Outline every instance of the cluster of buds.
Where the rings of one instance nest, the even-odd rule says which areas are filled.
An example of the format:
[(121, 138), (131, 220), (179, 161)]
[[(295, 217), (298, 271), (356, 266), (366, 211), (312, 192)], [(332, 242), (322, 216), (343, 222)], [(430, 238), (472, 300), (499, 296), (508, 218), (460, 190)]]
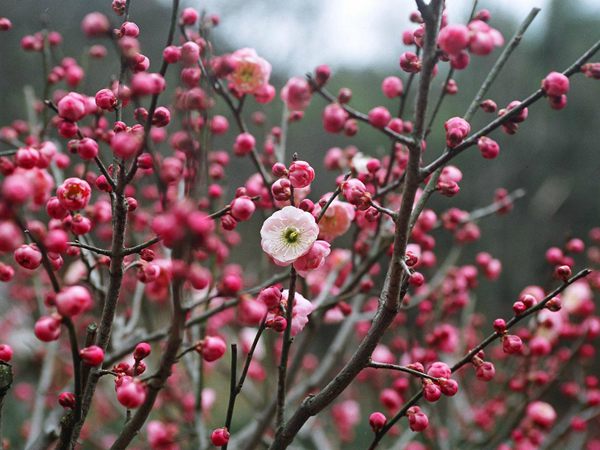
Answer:
[(255, 201), (247, 195), (247, 191), (245, 188), (241, 187), (236, 190), (236, 196), (229, 206), (229, 211), (220, 217), (221, 224), (225, 230), (234, 230), (238, 223), (249, 220), (255, 212), (256, 208)]
[(518, 107), (520, 108), (521, 102), (519, 101), (513, 101), (508, 104), (506, 108), (498, 110), (498, 116), (503, 116), (508, 113), (512, 114), (509, 119), (502, 124), (502, 129), (506, 134), (513, 135), (518, 131), (519, 124), (523, 122), (527, 119), (528, 115), (528, 107), (521, 108), (517, 113), (511, 113), (511, 111)]
[(459, 145), (468, 135), (471, 129), (470, 124), (465, 120), (459, 117), (454, 117), (447, 120), (444, 125), (446, 132), (446, 143), (449, 148), (453, 148)]
[[(450, 378), (452, 374), (450, 367), (446, 364), (442, 362), (434, 362), (427, 371), (428, 377), (423, 377), (422, 380), (424, 398), (429, 402), (436, 402), (441, 398), (442, 394), (446, 396), (454, 396), (458, 391), (458, 383), (454, 380)], [(409, 367), (424, 373), (424, 367), (419, 363), (409, 365)]]
[[(315, 177), (315, 171), (307, 161), (295, 160), (290, 165), (287, 169), (283, 163), (275, 163), (272, 167), (272, 173), (277, 178), (271, 187), (271, 191), (275, 200), (283, 205), (291, 203), (293, 193), (294, 201), (299, 200), (310, 190), (310, 186)], [(304, 206), (300, 208), (306, 211), (310, 210), (309, 205), (306, 201)]]
[(568, 93), (570, 86), (569, 78), (563, 74), (558, 72), (551, 72), (542, 81), (542, 89), (547, 96), (550, 106), (554, 109), (560, 110), (566, 106), (567, 100), (566, 94)]

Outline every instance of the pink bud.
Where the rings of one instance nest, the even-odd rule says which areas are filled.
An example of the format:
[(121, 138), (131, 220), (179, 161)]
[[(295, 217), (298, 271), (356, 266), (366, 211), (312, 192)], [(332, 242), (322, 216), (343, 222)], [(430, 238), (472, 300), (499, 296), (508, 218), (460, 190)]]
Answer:
[(99, 346), (93, 345), (88, 347), (82, 348), (79, 353), (82, 360), (86, 365), (93, 366), (99, 366), (104, 360), (104, 351)]
[(146, 395), (146, 388), (138, 381), (129, 376), (124, 376), (117, 380), (116, 387), (117, 399), (122, 405), (129, 409), (134, 409), (140, 406), (145, 401)]
[(64, 230), (60, 229), (55, 229), (48, 231), (44, 239), (44, 244), (47, 249), (51, 252), (58, 253), (63, 253), (67, 251), (68, 247), (68, 234)]
[(386, 417), (383, 413), (379, 412), (373, 412), (369, 417), (369, 423), (371, 427), (372, 430), (377, 433), (378, 432), (384, 427), (387, 421)]
[(197, 63), (198, 59), (200, 59), (200, 46), (194, 42), (189, 41), (181, 46), (181, 58), (186, 65), (192, 65)]
[(57, 107), (59, 116), (62, 118), (72, 122), (75, 122), (83, 118), (86, 112), (86, 103), (83, 97), (79, 94), (73, 92), (66, 95), (58, 102)]
[(186, 25), (188, 26), (193, 25), (198, 21), (199, 17), (199, 15), (196, 9), (189, 7), (184, 9), (181, 13), (180, 18), (181, 24)]
[(255, 138), (249, 133), (241, 133), (236, 137), (233, 149), (234, 149), (234, 153), (238, 156), (242, 156), (247, 155), (255, 148), (256, 142)]
[(278, 308), (281, 302), (282, 296), (280, 289), (274, 286), (272, 286), (262, 290), (258, 295), (257, 299), (265, 304), (269, 310), (273, 309)]
[(305, 277), (309, 271), (316, 270), (320, 268), (325, 262), (326, 257), (330, 254), (330, 245), (328, 242), (321, 240), (317, 240), (306, 254), (294, 261), (293, 265), (300, 275)]
[(91, 307), (93, 303), (91, 295), (87, 289), (82, 286), (76, 285), (63, 288), (61, 291), (56, 294), (55, 304), (59, 313), (64, 316), (71, 317), (77, 315)]
[(539, 401), (534, 401), (527, 406), (526, 414), (534, 423), (542, 427), (547, 428), (551, 428), (557, 419), (557, 415), (555, 409), (549, 404), (545, 402)]
[(132, 78), (130, 87), (132, 95), (137, 96), (152, 95), (161, 93), (165, 89), (166, 85), (164, 78), (160, 74), (156, 73), (138, 72)]
[(557, 72), (551, 72), (543, 79), (542, 84), (542, 88), (547, 95), (553, 97), (560, 97), (568, 93), (570, 85), (569, 78), (561, 73)]
[(222, 428), (218, 428), (214, 430), (211, 434), (211, 441), (214, 446), (218, 447), (226, 445), (229, 442), (230, 434), (227, 429), (228, 428), (223, 427)]
[(442, 391), (438, 385), (434, 383), (429, 380), (425, 380), (423, 388), (423, 394), (425, 399), (429, 402), (435, 402), (441, 398)]
[(4, 17), (0, 17), (0, 31), (7, 31), (11, 29), (12, 28), (12, 24), (10, 20), (8, 18)]
[(427, 415), (422, 412), (418, 406), (413, 406), (408, 409), (407, 414), (410, 429), (415, 432), (419, 432), (424, 431), (428, 427), (429, 421)]
[(92, 224), (90, 219), (79, 214), (75, 214), (72, 218), (71, 223), (71, 230), (74, 234), (79, 235), (84, 235), (88, 233), (92, 228)]
[(393, 76), (389, 76), (384, 79), (381, 86), (382, 91), (385, 96), (390, 99), (401, 96), (403, 93), (403, 84), (401, 79), (397, 77)]
[(152, 118), (152, 125), (156, 127), (166, 127), (170, 122), (171, 118), (171, 114), (168, 108), (163, 106), (159, 106), (161, 107), (157, 107)]
[(383, 128), (387, 126), (391, 119), (391, 115), (385, 107), (380, 106), (374, 108), (369, 111), (368, 115), (369, 123), (373, 126), (377, 128)]
[(172, 64), (176, 63), (180, 60), (181, 56), (181, 48), (173, 45), (166, 47), (163, 51), (163, 58), (167, 63)]
[(335, 103), (331, 103), (325, 107), (323, 114), (323, 124), (324, 128), (327, 132), (334, 133), (339, 133), (344, 127), (345, 122), (348, 118), (348, 114), (339, 104)]
[(288, 201), (291, 197), (291, 181), (286, 178), (281, 178), (272, 183), (271, 190), (275, 199), (279, 201)]
[(241, 196), (233, 200), (231, 204), (231, 214), (236, 220), (241, 221), (245, 221), (250, 219), (255, 211), (256, 207), (253, 201), (247, 196)]
[(212, 362), (217, 360), (222, 357), (225, 353), (227, 347), (225, 341), (221, 338), (217, 336), (207, 336), (204, 340), (200, 342), (196, 348), (199, 352), (204, 360), (208, 362)]
[(487, 159), (493, 159), (497, 157), (500, 151), (499, 144), (498, 146), (497, 142), (485, 136), (483, 136), (479, 139), (477, 144), (482, 156)]
[(81, 158), (85, 160), (89, 160), (94, 159), (97, 155), (99, 150), (98, 147), (98, 143), (94, 140), (90, 138), (85, 138), (78, 141), (76, 148), (78, 154)]
[(440, 387), (443, 394), (447, 396), (455, 396), (458, 391), (458, 384), (455, 380), (451, 379), (447, 379), (440, 382)]
[(91, 188), (87, 182), (79, 178), (68, 178), (56, 189), (57, 197), (62, 206), (70, 211), (82, 209), (86, 207), (91, 197)]
[(210, 125), (210, 129), (212, 133), (216, 135), (220, 135), (226, 133), (229, 127), (229, 123), (226, 117), (219, 115), (215, 115), (211, 120)]
[(202, 290), (206, 288), (210, 283), (212, 278), (209, 270), (203, 267), (198, 264), (191, 264), (189, 270), (188, 274), (187, 276), (188, 280), (194, 289)]
[(493, 363), (487, 361), (482, 363), (476, 367), (476, 377), (483, 381), (490, 381), (494, 378), (495, 374), (495, 368)]
[(140, 342), (142, 343), (137, 344), (134, 350), (133, 355), (133, 356), (136, 361), (140, 361), (144, 359), (148, 356), (149, 356), (151, 352), (151, 345), (145, 342)]
[(520, 353), (523, 345), (522, 341), (520, 337), (515, 335), (506, 335), (502, 337), (502, 344), (504, 353), (513, 354)]
[(454, 55), (458, 54), (468, 46), (469, 42), (469, 29), (463, 25), (449, 25), (440, 30), (438, 38), (438, 45), (442, 50), (450, 55)]
[(318, 85), (322, 86), (327, 83), (331, 75), (331, 70), (328, 65), (323, 64), (316, 67), (315, 72), (315, 78)]
[(496, 112), (497, 108), (497, 104), (492, 100), (488, 99), (483, 101), (480, 105), (483, 111), (487, 113), (491, 113)]
[(51, 316), (43, 316), (39, 318), (35, 324), (34, 329), (34, 333), (36, 337), (40, 340), (44, 342), (48, 342), (56, 340), (59, 338), (61, 331), (61, 320), (59, 316), (53, 315)]
[(22, 147), (17, 150), (15, 157), (16, 165), (25, 169), (31, 169), (37, 165), (40, 159), (40, 155), (39, 151), (33, 148), (29, 147)]
[(435, 362), (428, 368), (427, 374), (433, 377), (438, 378), (450, 378), (452, 373), (450, 367), (446, 363), (440, 362)]
[(63, 408), (68, 409), (72, 409), (75, 407), (76, 401), (75, 395), (71, 392), (62, 392), (58, 397), (58, 402)]
[(315, 178), (315, 174), (314, 170), (310, 165), (310, 164), (304, 161), (295, 161), (289, 166), (288, 176), (292, 186), (295, 188), (304, 188), (309, 186)]
[(400, 57), (400, 66), (403, 71), (410, 73), (415, 73), (420, 72), (422, 64), (421, 60), (419, 58), (415, 53), (411, 52), (404, 52)]
[(304, 111), (309, 104), (312, 96), (309, 84), (304, 78), (296, 77), (292, 77), (281, 90), (281, 98), (290, 111)]
[(13, 356), (13, 351), (11, 347), (9, 345), (5, 344), (0, 344), (0, 361), (6, 362), (10, 362)]
[(32, 245), (23, 245), (14, 251), (14, 258), (17, 263), (21, 266), (25, 268), (30, 270), (34, 270), (40, 266), (42, 261), (42, 254), (36, 246)]
[(370, 205), (370, 195), (367, 190), (364, 184), (360, 180), (353, 178), (343, 182), (342, 189), (344, 196), (348, 202), (356, 206), (360, 209), (367, 209)]
[(445, 127), (446, 133), (446, 142), (449, 148), (453, 148), (460, 144), (468, 135), (470, 131), (470, 124), (462, 118), (458, 117), (454, 117), (445, 122)]
[(143, 138), (141, 133), (132, 131), (131, 132), (124, 131), (115, 133), (110, 142), (110, 145), (114, 153), (118, 156), (125, 159), (130, 158), (140, 151), (143, 143)]
[(101, 37), (109, 32), (110, 28), (110, 23), (108, 19), (104, 14), (98, 12), (94, 12), (86, 15), (83, 19), (81, 23), (81, 28), (84, 33), (87, 37)]

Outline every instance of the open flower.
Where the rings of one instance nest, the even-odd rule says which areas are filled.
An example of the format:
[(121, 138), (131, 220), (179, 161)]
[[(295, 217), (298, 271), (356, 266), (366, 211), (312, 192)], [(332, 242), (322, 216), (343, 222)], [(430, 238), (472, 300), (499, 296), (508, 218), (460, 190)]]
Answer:
[(261, 244), (262, 248), (268, 255), (272, 257), (276, 264), (284, 266), (289, 265), (308, 252), (316, 240), (319, 233), (319, 228), (316, 223), (314, 217), (309, 213), (295, 207), (287, 206), (276, 212), (265, 221), (261, 229)]
[(235, 89), (241, 93), (246, 94), (255, 94), (264, 86), (268, 84), (271, 71), (271, 65), (264, 59), (258, 56), (255, 50), (250, 48), (245, 48), (234, 51), (231, 56), (235, 66), (234, 71), (229, 75), (228, 80)]
[[(319, 222), (320, 238), (329, 241), (331, 241), (337, 237), (342, 235), (348, 231), (355, 217), (355, 208), (348, 203), (334, 200), (329, 206), (325, 213)], [(318, 216), (321, 210), (321, 206), (318, 202), (313, 213)], [(328, 194), (322, 198), (329, 198), (330, 194)]]

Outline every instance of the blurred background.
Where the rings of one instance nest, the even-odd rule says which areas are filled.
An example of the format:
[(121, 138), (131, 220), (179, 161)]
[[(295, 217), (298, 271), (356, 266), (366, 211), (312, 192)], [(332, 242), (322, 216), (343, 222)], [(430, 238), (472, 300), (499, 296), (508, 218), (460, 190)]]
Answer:
[[(545, 282), (549, 274), (542, 255), (549, 245), (561, 245), (568, 237), (583, 237), (592, 226), (600, 225), (599, 177), (600, 173), (600, 84), (581, 75), (573, 77), (567, 108), (559, 112), (550, 109), (544, 100), (531, 107), (529, 117), (515, 137), (496, 131), (492, 136), (501, 145), (501, 154), (495, 161), (484, 160), (475, 148), (454, 160), (464, 173), (460, 194), (452, 199), (433, 197), (438, 210), (455, 206), (467, 210), (490, 204), (496, 187), (527, 190), (510, 215), (490, 218), (481, 223), (482, 243), (468, 245), (463, 261), (471, 261), (475, 251), (486, 249), (503, 262), (504, 270), (499, 282), (491, 288), (482, 286), (488, 304), (497, 304), (503, 299), (510, 301), (525, 284)], [(273, 65), (272, 83), (279, 90), (291, 75), (301, 76), (323, 62), (334, 68), (329, 88), (334, 94), (342, 86), (353, 90), (352, 106), (364, 112), (381, 104), (395, 111), (397, 102), (384, 98), (379, 85), (387, 75), (407, 76), (399, 70), (398, 57), (405, 49), (401, 41), (402, 30), (415, 28), (407, 18), (415, 8), (411, 1), (308, 0), (287, 2), (231, 0), (227, 2), (208, 0), (201, 2), (181, 1), (181, 7), (192, 6), (222, 17), (213, 37), (216, 54), (252, 46)], [(507, 41), (533, 6), (543, 9), (488, 94), (501, 107), (534, 91), (548, 72), (566, 68), (600, 37), (600, 3), (593, 0), (550, 0), (480, 1), (478, 7), (492, 11), (491, 25), (500, 30)], [(0, 90), (2, 97), (0, 125), (25, 116), (24, 86), (31, 85), (39, 96), (41, 89), (41, 55), (17, 50), (22, 36), (41, 30), (42, 21), (63, 34), (62, 53), (74, 57), (89, 68), (84, 88), (90, 96), (108, 83), (120, 64), (109, 46), (109, 56), (101, 61), (84, 61), (83, 54), (94, 41), (86, 40), (80, 29), (80, 21), (89, 11), (103, 11), (116, 25), (121, 20), (110, 10), (110, 1), (44, 0), (1, 0), (0, 15), (10, 17), (15, 28), (0, 35)], [(354, 138), (324, 133), (319, 121), (324, 102), (316, 96), (302, 121), (289, 126), (288, 155), (295, 151), (320, 169), (325, 151), (332, 146), (356, 145), (365, 155), (385, 155), (389, 141), (364, 127)], [(446, 99), (433, 129), (425, 156), (428, 162), (443, 149), (443, 122), (450, 117), (462, 114), (501, 50), (496, 50), (490, 57), (474, 57), (466, 71), (455, 73), (459, 93)], [(140, 25), (142, 52), (151, 58), (151, 70), (158, 70), (163, 43), (166, 39), (170, 1), (132, 1), (131, 18)], [(473, 5), (470, 0), (448, 0), (447, 5), (450, 22), (465, 22)], [(333, 189), (333, 176), (320, 170), (316, 181), (313, 199)], [(272, 126), (281, 122), (282, 103), (277, 99), (264, 108)], [(237, 255), (244, 261), (258, 250), (258, 241), (245, 240)], [(235, 159), (232, 173), (244, 176), (252, 172), (248, 161)], [(447, 64), (443, 64), (433, 86), (434, 100), (445, 78)], [(475, 130), (492, 118), (479, 111), (472, 123)], [(217, 140), (215, 145), (230, 148), (231, 136)], [(249, 101), (247, 116), (260, 105)], [(260, 218), (247, 226), (260, 227)], [(446, 238), (439, 232), (440, 246)], [(407, 113), (412, 115), (412, 100)], [(231, 181), (242, 183), (241, 177)]]
[[(544, 261), (544, 253), (549, 245), (562, 245), (569, 237), (585, 237), (589, 229), (600, 224), (600, 83), (580, 76), (573, 77), (566, 110), (556, 112), (542, 100), (530, 108), (529, 118), (514, 137), (498, 131), (491, 136), (499, 142), (502, 154), (494, 161), (484, 160), (475, 148), (464, 153), (454, 161), (464, 174), (459, 195), (451, 199), (435, 196), (432, 205), (439, 211), (455, 206), (468, 211), (491, 203), (495, 189), (501, 186), (511, 191), (522, 187), (527, 193), (508, 216), (491, 217), (481, 222), (482, 241), (467, 246), (460, 262), (471, 263), (476, 252), (486, 250), (502, 261), (504, 269), (498, 283), (482, 282), (478, 307), (507, 312), (521, 288), (528, 284), (546, 284), (550, 269)], [(221, 15), (222, 23), (215, 31), (214, 42), (217, 54), (251, 46), (273, 64), (272, 84), (279, 90), (290, 76), (301, 76), (325, 62), (334, 69), (329, 88), (335, 94), (340, 87), (353, 89), (352, 106), (364, 112), (379, 104), (395, 110), (397, 102), (386, 99), (380, 91), (380, 83), (389, 74), (407, 78), (399, 69), (398, 58), (403, 51), (402, 30), (415, 28), (407, 19), (414, 6), (409, 0), (329, 0), (275, 1), (207, 0), (200, 2), (182, 1), (182, 7), (191, 6)], [(600, 37), (600, 3), (596, 0), (534, 0), (482, 1), (478, 5), (493, 12), (491, 24), (502, 32), (507, 42), (532, 7), (542, 7), (540, 14), (488, 94), (501, 107), (534, 91), (548, 71), (565, 69)], [(104, 61), (83, 61), (87, 48), (98, 41), (86, 40), (80, 29), (80, 21), (89, 11), (104, 11), (115, 25), (122, 20), (111, 13), (109, 0), (0, 0), (0, 15), (10, 18), (15, 28), (0, 35), (0, 126), (28, 117), (23, 88), (30, 85), (39, 96), (42, 91), (42, 63), (40, 54), (19, 51), (20, 38), (40, 30), (43, 23), (64, 35), (63, 54), (75, 57), (88, 68), (84, 90), (89, 95), (106, 86), (120, 66), (108, 43), (109, 55)], [(315, 96), (302, 121), (289, 126), (288, 153), (297, 152), (318, 170), (312, 200), (316, 200), (324, 193), (334, 189), (334, 175), (322, 169), (323, 157), (328, 147), (354, 145), (367, 155), (382, 156), (388, 152), (388, 140), (364, 126), (354, 138), (324, 133), (320, 122), (324, 101)], [(462, 115), (501, 50), (496, 50), (489, 58), (473, 57), (468, 70), (456, 73), (459, 93), (446, 99), (434, 126), (424, 159), (429, 162), (444, 148), (443, 122), (451, 116)], [(142, 52), (151, 59), (151, 71), (158, 70), (163, 43), (166, 39), (170, 1), (132, 0), (131, 17), (141, 27)], [(229, 175), (230, 190), (241, 184), (253, 170), (248, 160), (235, 159)], [(471, 11), (471, 1), (447, 0), (450, 22), (464, 22)], [(248, 101), (247, 120), (253, 110), (265, 110), (271, 126), (280, 124), (282, 103), (277, 99), (264, 108)], [(248, 263), (260, 253), (258, 239), (244, 239), (233, 260)], [(257, 236), (262, 219), (259, 215), (240, 230), (244, 236)], [(439, 260), (445, 257), (451, 239), (438, 231)], [(438, 94), (448, 67), (444, 63), (433, 85), (434, 100)], [(493, 117), (479, 112), (471, 124), (477, 129)], [(215, 140), (217, 147), (231, 149), (231, 136)], [(266, 131), (252, 128), (257, 137)], [(410, 101), (407, 119), (413, 113)], [(335, 244), (350, 245), (349, 239)], [(250, 274), (256, 265), (247, 265)], [(174, 80), (174, 69), (168, 75)]]

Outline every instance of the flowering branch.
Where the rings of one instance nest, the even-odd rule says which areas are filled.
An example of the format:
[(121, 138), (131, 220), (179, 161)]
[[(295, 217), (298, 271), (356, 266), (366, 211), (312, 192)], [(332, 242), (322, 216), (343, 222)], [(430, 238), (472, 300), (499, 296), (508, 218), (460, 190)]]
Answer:
[[(500, 116), (470, 136), (457, 146), (451, 149), (446, 148), (441, 156), (426, 166), (421, 171), (421, 178), (425, 179), (437, 169), (444, 165), (468, 148), (476, 144), (479, 138), (487, 135), (519, 114), (521, 111), (545, 96), (544, 90), (540, 88), (523, 100), (514, 108), (507, 111), (504, 115)], [(582, 66), (600, 50), (600, 40), (594, 44), (579, 58), (570, 66), (561, 73), (567, 77), (570, 77), (580, 71)]]
[[(546, 304), (555, 297), (576, 281), (589, 275), (592, 271), (589, 269), (583, 269), (572, 277), (566, 280), (558, 287), (543, 298), (540, 302), (518, 315), (514, 315), (506, 324), (505, 331), (509, 330), (524, 319), (545, 308)], [(408, 402), (406, 402), (399, 412), (383, 426), (381, 430), (375, 433), (374, 439), (369, 449), (375, 449), (382, 438), (401, 418), (405, 416), (409, 408), (417, 404), (423, 395), (423, 389), (414, 395)], [(474, 357), (493, 342), (501, 338), (504, 334), (497, 331), (488, 336), (451, 367), (451, 372), (454, 373), (467, 364), (471, 362)]]
[[(318, 93), (325, 99), (331, 103), (337, 102), (337, 98), (329, 92), (315, 81), (311, 74), (307, 74), (306, 78), (314, 91)], [(394, 140), (407, 145), (412, 145), (414, 141), (410, 138), (394, 131), (388, 127), (376, 128)], [(368, 115), (361, 112), (345, 104), (340, 105), (350, 117), (366, 123), (370, 123)]]

